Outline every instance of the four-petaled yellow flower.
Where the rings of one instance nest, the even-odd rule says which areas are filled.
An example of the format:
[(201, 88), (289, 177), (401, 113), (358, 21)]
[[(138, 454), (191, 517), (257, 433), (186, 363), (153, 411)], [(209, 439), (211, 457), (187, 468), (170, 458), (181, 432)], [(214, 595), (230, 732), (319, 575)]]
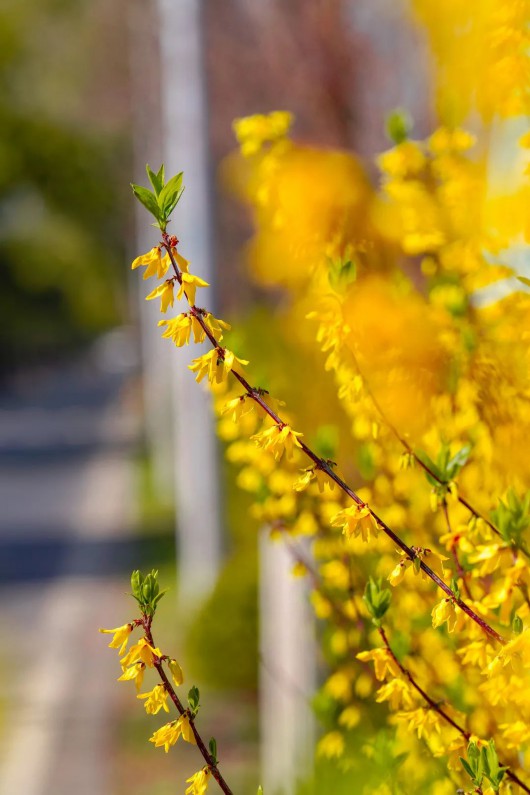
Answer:
[(170, 260), (168, 254), (162, 255), (161, 247), (159, 246), (153, 248), (148, 252), (137, 257), (133, 262), (131, 266), (133, 270), (140, 266), (147, 266), (143, 278), (145, 279), (156, 275), (159, 279), (164, 277), (170, 266)]
[(169, 279), (164, 282), (153, 290), (146, 298), (146, 300), (153, 300), (160, 297), (161, 303), (160, 311), (164, 314), (169, 306), (173, 307), (174, 301), (174, 294), (173, 290), (174, 286), (174, 279)]
[(230, 330), (231, 326), (223, 320), (216, 318), (209, 312), (205, 312), (202, 317), (204, 322), (212, 335), (218, 343), (223, 338), (223, 331)]
[(454, 603), (452, 599), (450, 597), (442, 599), (432, 610), (432, 624), (434, 628), (441, 626), (443, 623), (447, 622), (448, 631), (453, 633), (459, 616)]
[(188, 302), (192, 307), (195, 303), (195, 299), (196, 289), (199, 287), (208, 287), (209, 283), (199, 277), (189, 273), (183, 272), (181, 274), (181, 280), (179, 290), (177, 296), (177, 300), (181, 299), (185, 292)]
[(249, 361), (237, 358), (233, 352), (226, 349), (222, 349), (222, 357), (219, 349), (212, 349), (211, 351), (193, 360), (191, 365), (187, 365), (191, 371), (196, 373), (196, 381), (200, 382), (206, 375), (210, 383), (221, 383), (227, 379), (230, 372), (234, 368), (236, 363), (243, 365), (247, 365)]
[(161, 320), (158, 325), (164, 327), (165, 325), (165, 330), (161, 337), (171, 339), (178, 348), (189, 344), (190, 338), (192, 332), (196, 343), (202, 342), (205, 337), (205, 332), (196, 317), (187, 313), (183, 313), (169, 320)]
[(366, 504), (359, 504), (355, 503), (347, 508), (340, 511), (330, 520), (333, 527), (343, 527), (343, 534), (349, 538), (354, 537), (361, 536), (363, 541), (369, 541), (372, 535), (377, 537), (379, 530), (377, 523)]
[(136, 690), (139, 691), (143, 681), (146, 665), (142, 662), (138, 662), (126, 668), (118, 679), (117, 681), (135, 681)]
[(303, 434), (292, 430), (290, 426), (286, 424), (280, 425), (276, 424), (269, 428), (256, 434), (251, 437), (260, 447), (271, 452), (274, 456), (275, 460), (279, 461), (285, 453), (290, 460), (293, 456), (295, 446), (301, 448), (301, 444), (298, 440)]
[(186, 783), (190, 783), (190, 785), (185, 791), (185, 795), (204, 795), (207, 790), (211, 772), (208, 767), (204, 767), (203, 769), (194, 774), (186, 780)]
[(356, 657), (363, 662), (373, 661), (376, 678), (380, 681), (384, 680), (387, 674), (392, 677), (400, 677), (401, 673), (400, 669), (390, 651), (385, 648), (380, 648), (358, 653)]
[(255, 407), (254, 401), (245, 394), (228, 401), (222, 410), (221, 414), (231, 414), (233, 422), (237, 422), (242, 417), (251, 412)]
[(139, 693), (137, 696), (138, 699), (146, 699), (144, 705), (145, 709), (148, 714), (157, 714), (162, 708), (165, 712), (169, 712), (169, 708), (167, 704), (168, 692), (163, 684), (158, 684), (150, 691), (146, 693)]
[(377, 692), (375, 700), (379, 703), (388, 701), (392, 710), (403, 709), (411, 709), (415, 704), (415, 699), (409, 684), (400, 678), (395, 678), (380, 687)]
[(153, 667), (156, 658), (162, 657), (162, 651), (157, 647), (152, 647), (144, 637), (138, 643), (132, 646), (126, 656), (121, 661), (122, 668), (125, 672), (126, 667), (138, 662), (142, 662), (149, 667)]
[(334, 481), (330, 479), (326, 472), (318, 466), (314, 466), (301, 471), (302, 473), (293, 485), (293, 489), (298, 492), (305, 490), (313, 480), (316, 480), (318, 487), (319, 493), (323, 493), (326, 487), (333, 491), (335, 485)]
[(164, 747), (166, 754), (170, 747), (176, 743), (181, 735), (183, 740), (192, 744), (196, 744), (195, 738), (189, 720), (189, 715), (186, 713), (176, 720), (166, 724), (152, 734), (150, 742), (154, 743), (155, 747)]
[(133, 628), (131, 623), (116, 628), (108, 629), (99, 628), (99, 632), (106, 634), (113, 634), (113, 637), (110, 643), (108, 644), (109, 648), (119, 648), (119, 653), (121, 656), (124, 652), (128, 642), (129, 636)]

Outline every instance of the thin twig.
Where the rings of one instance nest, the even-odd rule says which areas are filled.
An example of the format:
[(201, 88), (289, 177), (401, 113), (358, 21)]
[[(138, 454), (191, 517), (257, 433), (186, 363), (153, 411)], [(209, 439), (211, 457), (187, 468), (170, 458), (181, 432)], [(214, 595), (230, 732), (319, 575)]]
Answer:
[[(501, 644), (505, 643), (505, 639), (485, 621), (465, 602), (429, 567), (420, 558), (419, 563), (420, 569), (470, 618), (488, 635)], [(359, 506), (365, 507), (365, 503), (346, 482), (339, 477), (328, 462), (320, 457), (302, 441), (298, 440), (301, 449), (310, 460), (332, 480)], [(287, 425), (267, 403), (264, 399), (262, 391), (251, 386), (243, 376), (235, 370), (231, 369), (232, 374), (244, 388), (248, 397), (261, 407), (281, 429)], [(412, 561), (419, 559), (415, 551), (410, 547), (368, 506), (366, 506), (378, 526), (405, 554)], [(220, 360), (224, 360), (226, 350), (218, 344), (203, 318), (203, 311), (194, 305), (190, 304), (190, 313), (200, 324), (213, 347), (216, 351)], [(172, 242), (167, 233), (163, 233), (163, 246), (167, 251), (179, 284), (182, 284), (182, 276), (172, 251)]]
[[(403, 666), (396, 656), (390, 645), (385, 631), (383, 627), (379, 627), (379, 633), (385, 647), (395, 663), (414, 689), (419, 693), (424, 700), (440, 717), (457, 731), (469, 742), (471, 734), (450, 717), (421, 687), (416, 681), (408, 669)], [(509, 769), (507, 769), (506, 776), (523, 789), (525, 793), (530, 793), (530, 788), (521, 781), (518, 776)]]
[[(216, 761), (209, 752), (195, 724), (195, 720), (189, 709), (184, 707), (168, 678), (164, 670), (161, 660), (154, 661), (154, 666), (163, 683), (166, 690), (180, 715), (187, 715), (197, 746), (206, 763), (209, 770), (223, 792), (227, 795), (233, 795), (232, 791), (220, 772)], [(142, 624), (145, 632), (145, 636), (151, 647), (156, 648), (153, 638), (151, 626), (152, 622), (152, 617), (145, 615)]]

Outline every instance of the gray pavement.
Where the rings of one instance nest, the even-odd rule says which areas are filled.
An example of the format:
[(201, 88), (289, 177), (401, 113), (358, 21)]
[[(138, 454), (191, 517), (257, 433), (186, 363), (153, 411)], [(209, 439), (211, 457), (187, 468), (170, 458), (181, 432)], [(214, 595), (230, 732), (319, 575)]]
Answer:
[(111, 795), (112, 751), (122, 692), (116, 683), (116, 655), (105, 648), (105, 639), (97, 633), (97, 627), (121, 625), (129, 613), (127, 571), (140, 561), (134, 534), (136, 512), (133, 455), (138, 436), (138, 411), (131, 399), (132, 369), (122, 366), (128, 352), (118, 334), (72, 364), (27, 373), (8, 383), (0, 395), (0, 622), (0, 794), (9, 795)]

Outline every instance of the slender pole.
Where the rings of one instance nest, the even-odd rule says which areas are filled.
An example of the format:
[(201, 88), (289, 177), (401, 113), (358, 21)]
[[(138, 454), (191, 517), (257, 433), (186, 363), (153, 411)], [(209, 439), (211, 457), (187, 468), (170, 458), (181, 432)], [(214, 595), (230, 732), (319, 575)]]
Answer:
[[(175, 227), (185, 231), (188, 257), (195, 272), (213, 285), (211, 217), (207, 135), (206, 91), (204, 70), (200, 0), (158, 0), (163, 124), (163, 159), (168, 173), (186, 172), (186, 200), (179, 203), (174, 215)], [(184, 364), (187, 360), (186, 352), (177, 350), (176, 355), (182, 357), (182, 367), (172, 367), (174, 457), (175, 465), (176, 518), (180, 597), (185, 602), (197, 601), (197, 597), (207, 594), (213, 586), (220, 565), (222, 533), (219, 487), (218, 456), (209, 393), (197, 389)], [(201, 505), (200, 522), (196, 516), (196, 505)]]

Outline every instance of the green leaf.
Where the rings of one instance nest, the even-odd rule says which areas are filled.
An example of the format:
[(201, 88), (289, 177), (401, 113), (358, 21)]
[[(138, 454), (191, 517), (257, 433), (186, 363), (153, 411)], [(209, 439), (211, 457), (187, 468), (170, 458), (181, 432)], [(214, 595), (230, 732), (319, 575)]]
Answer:
[(163, 179), (164, 167), (163, 165), (158, 173), (154, 173), (147, 163), (146, 167), (146, 171), (147, 175), (157, 197), (160, 193), (164, 185)]
[(131, 186), (135, 196), (141, 203), (158, 221), (162, 221), (162, 217), (157, 200), (154, 194), (146, 188), (131, 183)]
[(475, 777), (475, 773), (468, 763), (464, 758), (460, 757), (460, 760), (464, 769), (474, 784), (481, 785), (476, 781)]
[[(425, 451), (421, 450), (417, 450), (416, 453), (417, 458), (430, 469), (437, 478), (442, 481), (444, 481), (443, 474), (438, 467)], [(439, 485), (438, 481), (427, 472), (424, 473), (429, 483), (433, 486)]]
[(137, 600), (141, 592), (143, 582), (143, 578), (139, 570), (133, 570), (131, 577), (131, 584), (132, 594)]
[(382, 586), (382, 579), (375, 580), (374, 578), (370, 577), (366, 585), (363, 598), (372, 617), (375, 625), (379, 626), (382, 619), (386, 613), (390, 605), (391, 597), (391, 590)]
[(217, 744), (215, 738), (212, 737), (209, 742), (209, 750), (210, 754), (214, 761), (214, 764), (217, 764)]
[(446, 480), (450, 480), (454, 478), (467, 462), (471, 451), (471, 445), (465, 445), (447, 462), (445, 470)]
[(516, 614), (513, 618), (512, 625), (512, 629), (515, 634), (519, 634), (522, 632), (523, 628), (523, 622), (520, 616)]
[(171, 178), (165, 185), (158, 196), (158, 204), (165, 220), (167, 220), (180, 198), (184, 189), (182, 185), (183, 176), (183, 172), (180, 173)]
[(199, 705), (200, 695), (199, 690), (195, 685), (189, 690), (188, 697), (188, 704), (194, 717), (199, 709)]

